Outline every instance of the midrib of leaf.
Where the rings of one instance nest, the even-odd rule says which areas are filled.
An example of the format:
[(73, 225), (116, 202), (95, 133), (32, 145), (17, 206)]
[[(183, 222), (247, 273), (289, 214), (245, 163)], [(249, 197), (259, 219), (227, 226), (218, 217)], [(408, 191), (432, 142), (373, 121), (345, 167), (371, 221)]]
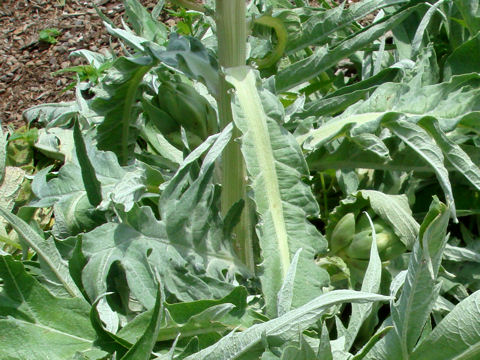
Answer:
[[(233, 331), (233, 330), (238, 331), (245, 331), (247, 328), (241, 326), (239, 327), (235, 327), (231, 325), (226, 325), (219, 323), (215, 324), (211, 324), (211, 326), (203, 326), (198, 329), (185, 331), (181, 331), (181, 327), (177, 327), (168, 329), (168, 334), (162, 334), (158, 336), (158, 341), (163, 341), (174, 340), (180, 334), (179, 338), (186, 338), (200, 335), (207, 334), (214, 332), (220, 332), (228, 330)], [(161, 329), (161, 332), (165, 332), (165, 329)]]
[[(62, 334), (66, 336), (80, 340), (88, 343), (92, 343), (92, 341), (87, 339), (82, 338), (71, 334), (65, 333), (53, 328), (36, 323), (37, 319), (33, 318), (34, 322), (30, 322), (16, 318), (8, 319), (17, 323), (22, 323), (27, 324), (31, 326), (34, 326), (54, 332)], [(29, 311), (29, 315), (35, 314), (35, 311), (31, 308), (29, 304), (26, 300), (16, 280), (16, 277), (12, 273), (10, 267), (5, 261), (5, 257), (1, 257), (1, 259), (5, 264), (5, 268), (6, 268), (11, 279), (18, 293), (22, 300), (23, 304), (27, 307)]]
[(17, 323), (27, 324), (28, 326), (32, 326), (36, 327), (65, 336), (74, 339), (90, 344), (92, 344), (92, 340), (83, 338), (67, 333), (64, 332), (38, 323), (33, 323), (15, 318), (11, 318), (7, 320), (13, 321)]
[(254, 73), (245, 67), (228, 68), (229, 80), (235, 87), (237, 96), (241, 107), (245, 114), (249, 129), (255, 129), (254, 131), (248, 130), (252, 132), (258, 160), (264, 179), (266, 185), (265, 190), (267, 192), (268, 206), (272, 214), (272, 220), (275, 230), (280, 257), (281, 269), (283, 278), (287, 274), (290, 263), (290, 255), (286, 225), (284, 219), (283, 208), (279, 185), (275, 165), (275, 161), (270, 140), (267, 124), (267, 119), (258, 93), (256, 87)]
[(123, 105), (122, 116), (121, 122), (122, 122), (121, 152), (121, 157), (120, 162), (124, 165), (128, 162), (128, 144), (130, 121), (131, 111), (133, 104), (135, 100), (137, 89), (145, 74), (150, 70), (151, 66), (144, 66), (138, 70), (132, 78), (128, 87), (127, 94)]

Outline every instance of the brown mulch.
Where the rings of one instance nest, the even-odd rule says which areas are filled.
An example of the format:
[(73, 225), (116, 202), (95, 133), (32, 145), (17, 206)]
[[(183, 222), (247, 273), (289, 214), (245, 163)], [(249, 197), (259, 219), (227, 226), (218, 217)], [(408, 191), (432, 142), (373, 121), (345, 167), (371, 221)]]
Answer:
[[(60, 0), (0, 0), (0, 122), (4, 125), (8, 124), (15, 128), (23, 125), (22, 112), (29, 107), (42, 103), (73, 100), (74, 96), (73, 91), (61, 92), (72, 80), (72, 74), (52, 75), (55, 71), (84, 63), (84, 59), (68, 56), (73, 50), (88, 49), (99, 53), (112, 48), (119, 52), (119, 43), (114, 41), (106, 31), (90, 0), (66, 0), (63, 6)], [(102, 12), (118, 25), (124, 12), (123, 2), (119, 0), (94, 0)], [(39, 31), (55, 27), (61, 34), (54, 45), (38, 41)], [(157, 0), (139, 0), (143, 5), (150, 9), (156, 4)]]
[[(24, 125), (21, 112), (37, 104), (74, 100), (73, 90), (63, 91), (73, 80), (74, 74), (52, 74), (56, 71), (85, 63), (84, 59), (69, 56), (72, 51), (86, 49), (97, 52), (112, 50), (121, 55), (120, 44), (107, 33), (100, 18), (95, 11), (93, 3), (97, 4), (100, 10), (116, 24), (120, 25), (124, 10), (123, 2), (119, 0), (64, 0), (65, 4), (60, 0), (0, 0), (0, 123), (4, 126), (8, 125), (17, 128)], [(39, 42), (40, 30), (57, 28), (61, 33), (55, 45)], [(159, 0), (139, 0), (150, 11)], [(348, 5), (359, 0), (331, 0), (337, 3), (346, 1)]]

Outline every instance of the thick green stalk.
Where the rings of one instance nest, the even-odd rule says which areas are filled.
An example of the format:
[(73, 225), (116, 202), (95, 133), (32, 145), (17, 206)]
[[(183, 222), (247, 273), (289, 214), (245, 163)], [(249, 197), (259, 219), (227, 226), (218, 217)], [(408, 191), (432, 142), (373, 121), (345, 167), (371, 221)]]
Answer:
[[(255, 266), (253, 252), (253, 231), (252, 216), (247, 196), (246, 170), (238, 141), (232, 140), (225, 150), (222, 159), (222, 181), (223, 185), (222, 196), (222, 213), (226, 213), (234, 203), (241, 199), (245, 199), (245, 205), (240, 222), (234, 230), (235, 238), (235, 246), (244, 263), (254, 272)], [(216, 19), (218, 43), (219, 62), (222, 68), (226, 68), (246, 65), (246, 45), (247, 33), (245, 0), (216, 0)], [(222, 129), (233, 120), (231, 105), (230, 87), (222, 76), (220, 81), (219, 92), (217, 100), (220, 123)], [(234, 129), (233, 139), (239, 138), (240, 134), (239, 129)]]

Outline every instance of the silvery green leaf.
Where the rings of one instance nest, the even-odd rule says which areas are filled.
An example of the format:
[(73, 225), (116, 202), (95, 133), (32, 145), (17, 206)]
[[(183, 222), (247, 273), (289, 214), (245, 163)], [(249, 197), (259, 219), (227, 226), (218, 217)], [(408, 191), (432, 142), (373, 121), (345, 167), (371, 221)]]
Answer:
[(233, 359), (246, 354), (255, 346), (261, 342), (262, 336), (271, 337), (275, 337), (277, 341), (285, 342), (294, 339), (301, 332), (317, 322), (323, 314), (332, 306), (346, 302), (388, 301), (391, 298), (380, 295), (358, 292), (350, 290), (337, 290), (322, 295), (304, 305), (270, 321), (252, 326), (242, 332), (229, 334), (211, 346), (204, 349), (199, 352), (188, 357), (184, 360), (193, 360), (220, 359), (222, 360)]
[(298, 137), (298, 141), (314, 149), (319, 148), (333, 138), (346, 132), (351, 128), (357, 131), (368, 125), (370, 132), (385, 122), (394, 122), (398, 119), (406, 119), (410, 122), (417, 122), (424, 117), (428, 116), (437, 119), (441, 130), (445, 132), (451, 131), (460, 123), (471, 117), (473, 122), (477, 119), (475, 111), (480, 103), (479, 97), (480, 91), (476, 85), (480, 74), (466, 74), (464, 75), (454, 76), (447, 82), (430, 85), (422, 85), (420, 78), (414, 78), (407, 83), (386, 83), (379, 86), (367, 100), (358, 102), (348, 108), (341, 114), (323, 123), (320, 127)]
[(360, 133), (362, 134), (355, 135), (351, 137), (351, 140), (360, 146), (364, 150), (373, 153), (379, 157), (385, 159), (385, 161), (391, 159), (390, 155), (389, 150), (382, 140), (378, 137), (370, 133)]
[(299, 248), (295, 254), (290, 265), (281, 288), (278, 294), (277, 307), (277, 311), (278, 317), (286, 313), (291, 310), (291, 306), (293, 298), (293, 289), (296, 272), (299, 256), (303, 248)]
[(164, 309), (165, 295), (160, 285), (158, 287), (158, 291), (154, 307), (146, 330), (138, 340), (121, 359), (124, 360), (150, 360), (151, 358), (152, 352), (158, 340), (158, 334), (164, 318)]
[[(157, 337), (158, 341), (168, 341), (175, 340), (179, 335), (184, 342), (187, 339), (192, 339), (197, 338), (201, 340), (206, 339), (217, 334), (221, 334), (238, 326), (242, 329), (248, 327), (258, 320), (253, 317), (248, 315), (247, 304), (247, 292), (245, 288), (241, 287), (237, 287), (226, 296), (217, 300), (199, 300), (191, 302), (185, 302), (173, 304), (165, 304), (165, 317)], [(153, 308), (139, 315), (119, 331), (117, 335), (126, 340), (133, 343), (137, 341), (146, 330), (152, 316)]]
[(477, 252), (467, 248), (454, 246), (447, 244), (444, 251), (443, 256), (445, 260), (453, 261), (458, 262), (471, 262), (480, 263), (480, 254)]
[(480, 298), (480, 291), (476, 291), (466, 299), (459, 303), (433, 330), (415, 349), (410, 358), (413, 360), (428, 360), (432, 359), (459, 360), (476, 359), (480, 353), (480, 324), (479, 320), (480, 316), (478, 305)]
[(336, 173), (336, 177), (339, 185), (344, 195), (348, 195), (358, 190), (359, 183), (359, 179), (355, 171), (350, 169), (346, 170), (338, 170)]
[(74, 101), (69, 102), (51, 103), (37, 105), (25, 110), (22, 115), (26, 122), (31, 123), (35, 121), (36, 122), (47, 127), (59, 126), (64, 124), (71, 120), (78, 114), (79, 110), (77, 103)]
[[(262, 289), (266, 299), (267, 315), (274, 317), (277, 311), (277, 296), (287, 274), (291, 259), (299, 248), (304, 248), (299, 258), (294, 284), (293, 307), (298, 307), (322, 293), (320, 289), (328, 283), (328, 277), (325, 271), (316, 265), (313, 260), (316, 254), (326, 251), (326, 241), (313, 225), (308, 222), (307, 217), (318, 215), (318, 206), (309, 187), (300, 179), (308, 174), (308, 169), (301, 150), (292, 135), (266, 114), (262, 102), (262, 93), (267, 90), (257, 91), (254, 72), (247, 67), (227, 68), (227, 79), (235, 88), (239, 105), (234, 112), (234, 122), (242, 133), (242, 151), (251, 181), (256, 209), (260, 217), (260, 223), (257, 228), (263, 260), (262, 264), (263, 274), (261, 275)], [(309, 291), (305, 292), (306, 287)]]
[(345, 58), (357, 51), (372, 43), (372, 41), (378, 38), (387, 31), (393, 28), (404, 20), (409, 15), (414, 11), (418, 9), (421, 5), (416, 5), (412, 2), (412, 6), (404, 8), (374, 24), (360, 31), (353, 36), (347, 38), (337, 45), (330, 49), (325, 47), (320, 48), (312, 55), (304, 59), (290, 65), (279, 71), (275, 77), (277, 93), (284, 92), (289, 90), (296, 86), (307, 82), (322, 72), (337, 64), (340, 60)]
[(440, 148), (431, 138), (426, 131), (416, 124), (401, 120), (394, 121), (388, 122), (385, 124), (390, 130), (410, 147), (430, 165), (435, 172), (441, 187), (444, 192), (447, 202), (451, 208), (451, 214), (455, 221), (456, 219), (456, 213), (454, 199), (451, 185), (449, 180), (448, 171), (444, 165), (444, 157)]
[(295, 33), (289, 33), (289, 41), (287, 47), (287, 53), (294, 53), (302, 49), (311, 45), (324, 45), (333, 35), (352, 23), (361, 19), (369, 14), (386, 7), (407, 2), (406, 0), (381, 1), (373, 0), (364, 0), (364, 1), (352, 3), (349, 7), (339, 6), (334, 7), (325, 11), (320, 11), (312, 15), (302, 25), (302, 31)]
[[(377, 248), (375, 229), (371, 220), (366, 212), (372, 229), (372, 242), (369, 262), (362, 284), (361, 291), (373, 293), (378, 293), (380, 289), (382, 270), (382, 265)], [(346, 340), (344, 349), (348, 351), (351, 347), (363, 323), (372, 312), (373, 303), (360, 304), (352, 304), (352, 312), (345, 335)]]
[[(217, 187), (211, 183), (215, 161), (231, 137), (232, 126), (228, 126), (221, 134), (212, 136), (193, 151), (185, 160), (162, 194), (160, 210), (162, 221), (158, 221), (149, 207), (138, 208), (134, 206), (131, 211), (122, 216), (122, 224), (108, 223), (99, 227), (83, 236), (83, 251), (88, 260), (83, 272), (83, 284), (90, 298), (94, 299), (108, 290), (106, 281), (110, 267), (118, 261), (125, 271), (128, 284), (132, 293), (147, 309), (152, 308), (157, 290), (153, 276), (154, 270), (160, 274), (167, 292), (174, 295), (182, 301), (222, 297), (234, 287), (229, 277), (231, 272), (248, 274), (231, 249), (230, 239), (224, 237), (222, 220), (217, 207), (219, 192)], [(190, 173), (198, 158), (207, 150), (202, 166), (193, 180)], [(103, 264), (99, 272), (99, 264)], [(104, 239), (99, 243), (98, 238)]]
[(76, 352), (82, 352), (96, 359), (107, 355), (104, 351), (94, 348), (96, 334), (90, 322), (89, 315), (89, 304), (82, 298), (62, 298), (53, 296), (48, 290), (41, 286), (33, 276), (27, 272), (21, 262), (13, 260), (12, 256), (0, 256), (0, 277), (2, 281), (2, 290), (0, 294), (0, 336), (3, 340), (0, 346), (3, 358), (31, 360), (40, 359), (64, 360), (72, 358)]
[(132, 25), (133, 29), (137, 35), (142, 37), (149, 41), (153, 41), (162, 44), (167, 40), (167, 28), (165, 24), (156, 20), (142, 5), (138, 0), (125, 0), (125, 11), (129, 21)]
[(315, 99), (305, 104), (304, 109), (295, 114), (296, 117), (305, 118), (309, 116), (323, 116), (336, 114), (344, 110), (349, 106), (364, 98), (382, 84), (392, 81), (398, 76), (402, 69), (411, 67), (411, 64), (406, 62), (399, 62), (373, 76), (366, 79), (339, 89), (330, 94), (325, 95), (323, 98), (317, 100)]
[(98, 180), (93, 166), (88, 155), (84, 139), (79, 126), (77, 120), (74, 125), (73, 136), (74, 138), (76, 155), (81, 171), (82, 177), (86, 192), (88, 200), (92, 206), (97, 206), (101, 203), (102, 199), (101, 183)]
[(442, 151), (444, 155), (457, 171), (461, 173), (473, 186), (480, 190), (480, 169), (470, 158), (461, 147), (448, 138), (444, 132), (440, 129), (439, 122), (432, 118), (428, 117), (421, 120), (419, 123), (432, 137), (435, 141), (437, 145)]
[(393, 324), (395, 330), (390, 332), (376, 344), (366, 357), (368, 359), (402, 359), (409, 358), (420, 336), (440, 291), (440, 287), (437, 276), (442, 257), (443, 249), (446, 243), (446, 229), (449, 218), (449, 208), (435, 199), (421, 226), (419, 239), (415, 244), (399, 300), (391, 304), (391, 311), (392, 315), (390, 320)]
[(144, 52), (145, 50), (143, 43), (149, 40), (139, 36), (135, 35), (132, 30), (126, 30), (114, 27), (113, 24), (109, 24), (108, 22), (104, 21), (104, 25), (107, 31), (107, 32), (123, 41), (135, 50), (139, 52)]
[(103, 65), (109, 61), (112, 60), (112, 55), (99, 53), (84, 49), (79, 49), (81, 50), (76, 50), (70, 53), (71, 58), (72, 57), (76, 57), (75, 56), (84, 58), (88, 63), (98, 69)]
[(45, 155), (50, 158), (63, 162), (72, 160), (74, 151), (74, 143), (72, 130), (55, 127), (48, 129), (40, 129), (38, 138), (35, 144), (35, 148), (37, 149)]
[(426, 32), (427, 27), (432, 17), (438, 10), (439, 6), (443, 4), (446, 0), (438, 0), (435, 4), (431, 5), (423, 17), (416, 31), (411, 45), (412, 47), (412, 57), (414, 57), (419, 51), (423, 41), (423, 38)]
[(325, 323), (324, 321), (322, 324), (320, 340), (318, 348), (317, 357), (317, 358), (325, 360), (333, 360), (332, 349), (331, 349), (329, 333)]
[(0, 215), (9, 223), (28, 245), (36, 252), (37, 256), (41, 258), (44, 263), (54, 275), (57, 281), (62, 284), (65, 289), (72, 297), (81, 296), (81, 293), (70, 275), (68, 267), (65, 261), (61, 257), (53, 239), (51, 238), (44, 239), (24, 221), (15, 215), (0, 207)]
[[(282, 354), (281, 360), (288, 360), (292, 359), (305, 360), (309, 360), (316, 359), (317, 357), (314, 351), (311, 346), (307, 342), (302, 334), (300, 334), (299, 346), (295, 345), (287, 345)], [(324, 357), (321, 359), (325, 359)]]

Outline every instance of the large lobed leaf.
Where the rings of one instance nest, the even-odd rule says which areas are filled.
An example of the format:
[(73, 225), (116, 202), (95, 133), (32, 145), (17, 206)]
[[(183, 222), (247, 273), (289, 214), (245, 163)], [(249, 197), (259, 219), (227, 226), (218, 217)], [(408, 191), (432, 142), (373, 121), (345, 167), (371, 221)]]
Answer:
[[(468, 126), (478, 118), (478, 84), (480, 80), (478, 74), (469, 74), (452, 77), (448, 82), (432, 85), (423, 85), (421, 73), (406, 83), (387, 83), (380, 85), (368, 99), (351, 106), (342, 114), (329, 120), (318, 128), (298, 138), (305, 145), (317, 150), (309, 158), (309, 165), (313, 168), (336, 167), (344, 168), (359, 167), (392, 170), (429, 169), (435, 173), (451, 208), (453, 218), (455, 218), (455, 206), (447, 166), (464, 175), (476, 189), (480, 186), (480, 179), (475, 170), (478, 168), (463, 149), (448, 137), (448, 133), (462, 125)], [(387, 128), (396, 138), (400, 139), (407, 145), (407, 149), (400, 150), (397, 144), (388, 148), (386, 138), (375, 137), (374, 148), (371, 144), (358, 141), (359, 136), (379, 134), (382, 128)], [(335, 152), (327, 154), (322, 147), (334, 139), (346, 135), (351, 139), (344, 139), (340, 145), (335, 146)], [(390, 162), (389, 155), (394, 159)]]
[(314, 54), (306, 58), (296, 62), (279, 71), (275, 77), (275, 83), (277, 92), (284, 92), (290, 90), (296, 86), (307, 82), (317, 76), (322, 72), (334, 66), (341, 60), (349, 56), (367, 46), (386, 32), (399, 24), (422, 5), (415, 5), (415, 1), (401, 9), (397, 12), (368, 27), (349, 37), (332, 48), (322, 47), (317, 50)]
[(0, 347), (1, 358), (10, 359), (47, 359), (58, 360), (71, 359), (77, 352), (82, 353), (94, 359), (100, 358), (106, 355), (103, 351), (93, 348), (96, 335), (90, 323), (89, 316), (90, 305), (84, 300), (79, 298), (59, 298), (52, 295), (27, 273), (21, 263), (16, 261), (10, 256), (1, 256), (0, 261), (0, 277), (3, 282), (0, 293)]
[(413, 360), (428, 360), (433, 359), (458, 360), (477, 359), (480, 353), (480, 314), (478, 304), (480, 300), (480, 291), (477, 291), (457, 305), (433, 330), (415, 349), (410, 358)]
[[(133, 295), (149, 310), (153, 307), (157, 290), (154, 279), (155, 271), (160, 274), (167, 292), (176, 296), (179, 300), (186, 301), (224, 296), (233, 287), (225, 277), (231, 276), (230, 272), (243, 271), (242, 265), (238, 263), (229, 245), (229, 239), (224, 237), (223, 226), (216, 204), (218, 200), (218, 191), (211, 182), (215, 160), (219, 155), (231, 136), (231, 125), (222, 134), (211, 137), (188, 156), (163, 193), (161, 203), (162, 222), (156, 219), (151, 208), (145, 207), (140, 208), (136, 207), (122, 217), (122, 223), (108, 223), (99, 227), (83, 236), (83, 250), (88, 260), (82, 275), (85, 288), (92, 301), (107, 290), (107, 277), (112, 265), (117, 262), (122, 266), (125, 272), (128, 285)], [(196, 161), (211, 145), (210, 151), (206, 156), (197, 178), (190, 184), (190, 169)], [(223, 275), (223, 270), (227, 270), (227, 274)]]
[(429, 317), (439, 293), (440, 287), (438, 280), (438, 272), (440, 267), (443, 251), (447, 240), (446, 229), (449, 218), (449, 208), (435, 199), (420, 229), (419, 239), (415, 244), (404, 282), (400, 297), (397, 301), (391, 304), (391, 317), (386, 320), (385, 324), (394, 326), (394, 331), (389, 332), (384, 338), (379, 341), (367, 355), (366, 359), (402, 359), (409, 358), (420, 336)]
[(186, 360), (220, 359), (224, 360), (237, 358), (242, 355), (248, 354), (254, 346), (258, 344), (264, 339), (272, 338), (279, 344), (294, 339), (298, 334), (314, 324), (320, 319), (321, 315), (327, 311), (331, 306), (347, 302), (361, 302), (386, 301), (391, 298), (385, 296), (348, 290), (337, 290), (320, 296), (304, 305), (277, 318), (261, 324), (254, 325), (242, 332), (229, 334), (213, 345), (193, 355), (186, 358)]

